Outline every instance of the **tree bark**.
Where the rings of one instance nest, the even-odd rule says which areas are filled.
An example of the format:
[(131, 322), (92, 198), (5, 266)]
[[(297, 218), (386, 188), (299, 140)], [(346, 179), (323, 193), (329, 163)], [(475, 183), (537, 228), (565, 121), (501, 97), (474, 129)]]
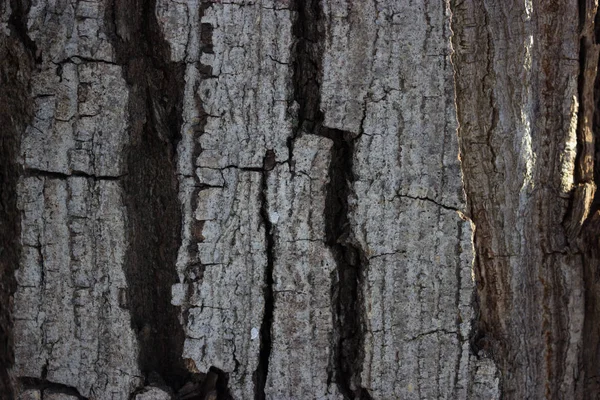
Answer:
[(1, 399), (132, 399), (141, 400), (184, 399), (585, 399), (600, 396), (599, 201), (596, 197), (598, 109), (597, 2), (490, 1), (214, 0), (0, 0), (0, 394)]

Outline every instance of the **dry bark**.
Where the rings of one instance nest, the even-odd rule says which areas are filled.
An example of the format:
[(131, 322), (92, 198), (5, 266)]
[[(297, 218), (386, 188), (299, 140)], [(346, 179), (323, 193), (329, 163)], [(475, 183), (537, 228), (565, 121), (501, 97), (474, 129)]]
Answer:
[(598, 3), (587, 1), (575, 7), (567, 2), (456, 2), (453, 14), (457, 103), (463, 174), (471, 218), (476, 226), (476, 276), (480, 314), (474, 347), (492, 355), (502, 373), (501, 392), (511, 398), (595, 398), (599, 392), (598, 379), (597, 255), (595, 190), (595, 144), (596, 74), (598, 58), (594, 24)]
[(6, 399), (361, 399), (594, 398), (599, 392), (598, 222), (596, 191), (597, 71), (596, 2), (546, 2), (339, 0), (124, 0), (0, 1), (0, 219), (0, 390)]

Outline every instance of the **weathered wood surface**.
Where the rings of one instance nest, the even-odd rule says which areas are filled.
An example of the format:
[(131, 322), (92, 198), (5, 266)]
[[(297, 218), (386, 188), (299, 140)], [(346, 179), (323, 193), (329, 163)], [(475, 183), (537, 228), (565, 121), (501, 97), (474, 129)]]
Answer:
[(243, 0), (1, 1), (0, 8), (1, 227), (0, 302), (0, 388), (8, 399), (309, 399), (456, 399), (589, 398), (598, 392), (595, 208), (595, 79), (599, 53), (593, 28), (598, 4), (472, 1)]

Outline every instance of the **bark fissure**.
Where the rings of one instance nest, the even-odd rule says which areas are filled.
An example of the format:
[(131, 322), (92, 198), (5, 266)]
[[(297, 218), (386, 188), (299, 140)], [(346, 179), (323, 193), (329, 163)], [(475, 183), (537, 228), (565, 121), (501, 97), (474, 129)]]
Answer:
[(182, 358), (184, 331), (178, 319), (179, 308), (171, 304), (171, 286), (178, 280), (175, 265), (181, 232), (181, 213), (178, 197), (178, 184), (175, 158), (182, 120), (185, 63), (170, 62), (170, 48), (163, 36), (155, 14), (156, 1), (129, 0), (124, 2), (114, 0), (107, 9), (108, 33), (116, 52), (116, 63), (122, 65), (125, 79), (129, 86), (129, 147), (126, 151), (126, 174), (121, 178), (128, 217), (129, 245), (125, 272), (128, 284), (127, 300), (132, 326), (138, 337), (139, 349), (138, 361), (141, 371), (148, 377), (150, 373), (158, 373), (171, 388), (178, 390), (190, 377)]
[(271, 151), (268, 151), (263, 160), (260, 199), (260, 213), (265, 232), (265, 236), (267, 263), (265, 270), (265, 277), (263, 293), (264, 301), (264, 309), (263, 318), (259, 333), (260, 339), (260, 343), (258, 363), (254, 376), (255, 390), (254, 396), (256, 400), (262, 400), (266, 399), (265, 387), (269, 370), (269, 363), (272, 347), (272, 338), (271, 333), (275, 306), (274, 293), (274, 282), (273, 275), (275, 251), (275, 241), (273, 233), (273, 226), (269, 218), (267, 192), (268, 194), (268, 176), (269, 172), (274, 167), (269, 163), (272, 158)]
[(352, 194), (353, 170), (353, 161), (354, 147), (351, 133), (324, 128), (318, 133), (333, 140), (332, 152), (325, 208), (326, 245), (331, 248), (336, 264), (336, 275), (333, 280), (332, 288), (334, 329), (333, 335), (335, 344), (333, 354), (334, 359), (332, 367), (335, 372), (334, 377), (342, 394), (348, 398), (366, 400), (371, 398), (367, 390), (360, 386), (360, 374), (364, 357), (363, 346), (365, 323), (363, 298), (361, 287), (368, 264), (368, 258), (360, 246), (353, 241), (349, 218), (349, 198)]
[(40, 400), (44, 400), (46, 394), (62, 394), (68, 396), (73, 396), (80, 400), (88, 400), (88, 398), (81, 395), (75, 387), (42, 379), (29, 377), (19, 377), (19, 382), (23, 389), (28, 390), (40, 390)]
[(81, 177), (91, 179), (95, 181), (101, 180), (110, 181), (117, 181), (121, 179), (124, 175), (117, 176), (109, 175), (97, 175), (74, 171), (70, 173), (64, 173), (44, 170), (33, 168), (24, 168), (22, 175), (26, 177), (30, 177), (35, 176), (48, 178), (53, 179), (58, 179), (65, 180), (72, 177)]
[(419, 196), (412, 196), (399, 193), (394, 197), (397, 198), (405, 198), (415, 200), (419, 200), (428, 202), (432, 203), (441, 208), (450, 211), (460, 212), (460, 210), (455, 207), (445, 205), (433, 199), (427, 197)]
[(329, 181), (326, 188), (325, 211), (325, 244), (330, 248), (336, 263), (336, 268), (332, 275), (331, 299), (333, 324), (332, 343), (332, 353), (328, 370), (328, 381), (337, 385), (344, 398), (365, 400), (371, 398), (367, 390), (360, 385), (360, 375), (364, 356), (363, 352), (364, 328), (364, 307), (361, 290), (361, 283), (368, 267), (368, 258), (363, 250), (354, 241), (349, 219), (349, 199), (352, 194), (354, 145), (355, 135), (349, 132), (324, 127), (324, 116), (319, 107), (321, 90), (322, 59), (325, 43), (325, 18), (320, 4), (316, 1), (297, 2), (297, 16), (292, 29), (296, 38), (293, 82), (298, 110), (298, 123), (295, 136), (288, 141), (290, 160), (290, 169), (294, 171), (292, 155), (295, 138), (303, 134), (312, 134), (328, 138), (333, 142), (329, 172)]
[(30, 7), (30, 2), (28, 1), (10, 0), (10, 5), (12, 12), (12, 14), (8, 21), (9, 29), (18, 37), (20, 42), (24, 47), (28, 56), (32, 58), (36, 63), (41, 62), (41, 58), (39, 56), (36, 43), (30, 38), (27, 28), (27, 22), (26, 22)]

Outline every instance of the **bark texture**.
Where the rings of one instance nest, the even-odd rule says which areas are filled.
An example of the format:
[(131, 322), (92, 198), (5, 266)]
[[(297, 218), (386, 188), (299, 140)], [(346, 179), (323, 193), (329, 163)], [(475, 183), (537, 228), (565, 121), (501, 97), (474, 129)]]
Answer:
[(454, 399), (595, 398), (600, 392), (599, 370), (598, 201), (596, 197), (598, 108), (596, 1), (565, 2), (517, 1), (200, 0), (1, 0), (0, 5), (0, 348), (0, 398), (25, 400), (118, 399)]
[(480, 319), (473, 343), (476, 350), (493, 355), (502, 373), (501, 393), (511, 398), (594, 398), (600, 393), (598, 385), (597, 238), (595, 148), (596, 75), (598, 60), (595, 25), (598, 2), (580, 2), (578, 8), (567, 2), (474, 2), (455, 2), (453, 13), (456, 83), (462, 163), (470, 216), (477, 227), (475, 241), (477, 257), (475, 270), (478, 290)]

